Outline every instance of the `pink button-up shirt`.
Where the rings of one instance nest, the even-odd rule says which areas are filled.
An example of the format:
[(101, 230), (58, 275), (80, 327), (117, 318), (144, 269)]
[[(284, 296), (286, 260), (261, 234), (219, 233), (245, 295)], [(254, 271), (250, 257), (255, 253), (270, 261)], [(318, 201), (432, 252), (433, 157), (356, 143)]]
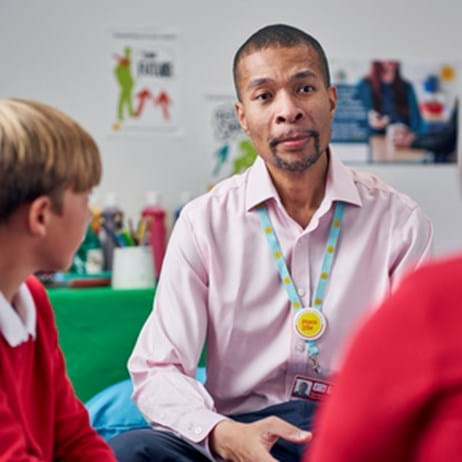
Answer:
[[(331, 154), (324, 199), (305, 230), (286, 213), (262, 159), (258, 159), (247, 172), (224, 181), (207, 194), (193, 201), (184, 208), (171, 237), (155, 299), (153, 311), (143, 328), (129, 362), (129, 368), (134, 384), (134, 398), (148, 422), (172, 429), (193, 442), (201, 442), (225, 415), (255, 411), (270, 405), (289, 400), (295, 376), (313, 374), (304, 343), (293, 331), (293, 310), (279, 276), (255, 207), (265, 201), (294, 283), (305, 306), (310, 306), (319, 277), (335, 201), (343, 201), (346, 205), (339, 241), (323, 307), (329, 325), (319, 342), (321, 368), (331, 372), (336, 370), (343, 345), (351, 336), (360, 318), (397, 284), (405, 271), (420, 263), (430, 253), (433, 226), (414, 201), (385, 184), (375, 176), (347, 168)], [(205, 340), (207, 344), (207, 381), (204, 387), (193, 378)]]

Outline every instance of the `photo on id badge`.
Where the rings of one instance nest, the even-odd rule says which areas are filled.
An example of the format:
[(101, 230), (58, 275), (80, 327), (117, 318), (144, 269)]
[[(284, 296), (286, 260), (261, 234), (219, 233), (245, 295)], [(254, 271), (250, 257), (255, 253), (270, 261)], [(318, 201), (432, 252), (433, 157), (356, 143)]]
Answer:
[(317, 401), (322, 400), (326, 396), (330, 394), (332, 390), (332, 386), (327, 382), (319, 380), (315, 380), (308, 377), (297, 376), (294, 381), (294, 384), (292, 388), (291, 397), (294, 398)]
[(308, 399), (313, 383), (312, 381), (297, 377), (295, 380), (293, 388), (292, 395), (294, 397)]

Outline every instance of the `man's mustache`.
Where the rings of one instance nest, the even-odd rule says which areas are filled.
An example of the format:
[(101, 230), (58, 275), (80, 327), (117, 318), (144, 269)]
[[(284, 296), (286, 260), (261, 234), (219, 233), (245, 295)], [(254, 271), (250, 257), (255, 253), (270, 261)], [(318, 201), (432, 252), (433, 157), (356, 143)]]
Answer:
[(274, 148), (278, 144), (285, 141), (292, 139), (314, 137), (312, 138), (318, 139), (320, 135), (318, 131), (313, 129), (309, 129), (304, 131), (290, 132), (284, 134), (277, 137), (269, 138), (269, 144), (270, 148)]

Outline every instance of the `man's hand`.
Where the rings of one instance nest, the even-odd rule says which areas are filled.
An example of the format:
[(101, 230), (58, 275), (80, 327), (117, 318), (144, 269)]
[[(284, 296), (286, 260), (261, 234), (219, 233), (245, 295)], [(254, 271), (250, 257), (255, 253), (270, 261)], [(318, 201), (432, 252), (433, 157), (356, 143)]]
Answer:
[(212, 451), (226, 461), (237, 462), (275, 462), (276, 460), (270, 454), (270, 450), (278, 439), (281, 438), (294, 443), (305, 443), (311, 439), (311, 433), (303, 431), (277, 417), (268, 417), (250, 424), (246, 424), (228, 420), (223, 421), (218, 423), (212, 431), (210, 435), (210, 447)]

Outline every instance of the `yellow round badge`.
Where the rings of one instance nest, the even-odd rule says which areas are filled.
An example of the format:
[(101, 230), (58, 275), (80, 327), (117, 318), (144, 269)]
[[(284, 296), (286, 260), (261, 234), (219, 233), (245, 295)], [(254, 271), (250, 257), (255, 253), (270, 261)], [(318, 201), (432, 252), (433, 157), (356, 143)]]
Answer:
[(311, 308), (306, 308), (296, 313), (294, 320), (294, 328), (298, 336), (305, 340), (317, 340), (322, 336), (326, 328), (327, 322), (323, 313), (318, 310)]

